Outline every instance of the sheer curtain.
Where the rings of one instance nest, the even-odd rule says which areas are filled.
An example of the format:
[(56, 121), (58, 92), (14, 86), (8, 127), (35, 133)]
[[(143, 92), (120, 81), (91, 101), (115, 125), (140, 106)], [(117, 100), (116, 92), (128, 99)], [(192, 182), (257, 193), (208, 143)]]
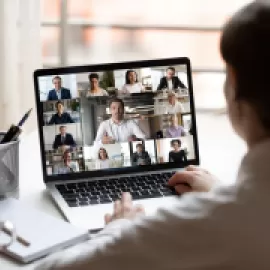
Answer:
[[(0, 35), (1, 35), (0, 50), (0, 130), (6, 130), (12, 123), (16, 124), (25, 112), (30, 108), (34, 108), (35, 104), (32, 74), (35, 68), (41, 68), (41, 50), (40, 27), (40, 0), (0, 0)], [(33, 114), (25, 126), (25, 130), (30, 131), (36, 127), (35, 109)]]

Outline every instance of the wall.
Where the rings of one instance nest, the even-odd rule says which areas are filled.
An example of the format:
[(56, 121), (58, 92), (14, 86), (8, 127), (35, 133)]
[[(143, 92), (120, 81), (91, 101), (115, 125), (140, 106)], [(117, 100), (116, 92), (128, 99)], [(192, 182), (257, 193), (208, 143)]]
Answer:
[[(40, 28), (40, 1), (32, 0), (16, 1), (0, 0), (0, 33), (1, 37), (0, 48), (0, 111), (1, 118), (0, 123), (0, 130), (5, 130), (13, 123), (17, 123), (24, 113), (31, 108), (35, 108), (34, 90), (33, 83), (33, 71), (41, 66), (41, 51)], [(32, 115), (24, 126), (24, 130), (30, 131), (37, 128), (35, 110), (33, 110)]]

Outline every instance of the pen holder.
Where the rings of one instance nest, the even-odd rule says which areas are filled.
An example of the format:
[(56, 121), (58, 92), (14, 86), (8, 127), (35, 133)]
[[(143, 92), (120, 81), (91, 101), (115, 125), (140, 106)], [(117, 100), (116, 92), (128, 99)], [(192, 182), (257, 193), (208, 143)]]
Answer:
[[(19, 140), (11, 142), (8, 143), (0, 144), (0, 199), (9, 197), (18, 198), (19, 196)], [(0, 133), (0, 139), (1, 141), (5, 133)]]

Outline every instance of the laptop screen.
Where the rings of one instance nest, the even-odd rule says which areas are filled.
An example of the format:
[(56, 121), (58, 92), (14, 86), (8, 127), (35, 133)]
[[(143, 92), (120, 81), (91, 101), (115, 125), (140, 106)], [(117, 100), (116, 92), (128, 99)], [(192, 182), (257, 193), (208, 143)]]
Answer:
[(139, 67), (137, 62), (135, 66), (125, 64), (125, 68), (103, 69), (90, 67), (82, 69), (73, 68), (69, 70), (54, 69), (44, 74), (39, 74), (36, 78), (39, 103), (38, 109), (41, 132), (41, 140), (45, 174), (48, 176), (71, 175), (83, 172), (96, 173), (100, 172), (133, 171), (143, 170), (156, 167), (184, 167), (196, 159), (196, 143), (194, 131), (194, 112), (193, 107), (191, 77), (187, 63), (166, 65), (152, 65)]

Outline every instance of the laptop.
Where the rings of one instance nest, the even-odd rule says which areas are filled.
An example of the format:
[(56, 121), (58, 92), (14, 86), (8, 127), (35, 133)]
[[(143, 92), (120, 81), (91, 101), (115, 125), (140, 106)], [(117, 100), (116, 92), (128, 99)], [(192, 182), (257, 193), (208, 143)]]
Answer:
[(43, 176), (47, 189), (66, 219), (74, 225), (96, 231), (104, 227), (104, 214), (113, 212), (113, 203), (121, 198), (122, 192), (130, 192), (135, 204), (144, 205), (147, 215), (154, 215), (157, 210), (171, 207), (178, 202), (179, 197), (173, 189), (167, 186), (167, 182), (176, 171), (183, 170), (187, 165), (199, 165), (199, 157), (190, 60), (186, 58), (170, 58), (153, 60), (77, 66), (35, 70), (34, 75), (35, 94), (36, 98)]

